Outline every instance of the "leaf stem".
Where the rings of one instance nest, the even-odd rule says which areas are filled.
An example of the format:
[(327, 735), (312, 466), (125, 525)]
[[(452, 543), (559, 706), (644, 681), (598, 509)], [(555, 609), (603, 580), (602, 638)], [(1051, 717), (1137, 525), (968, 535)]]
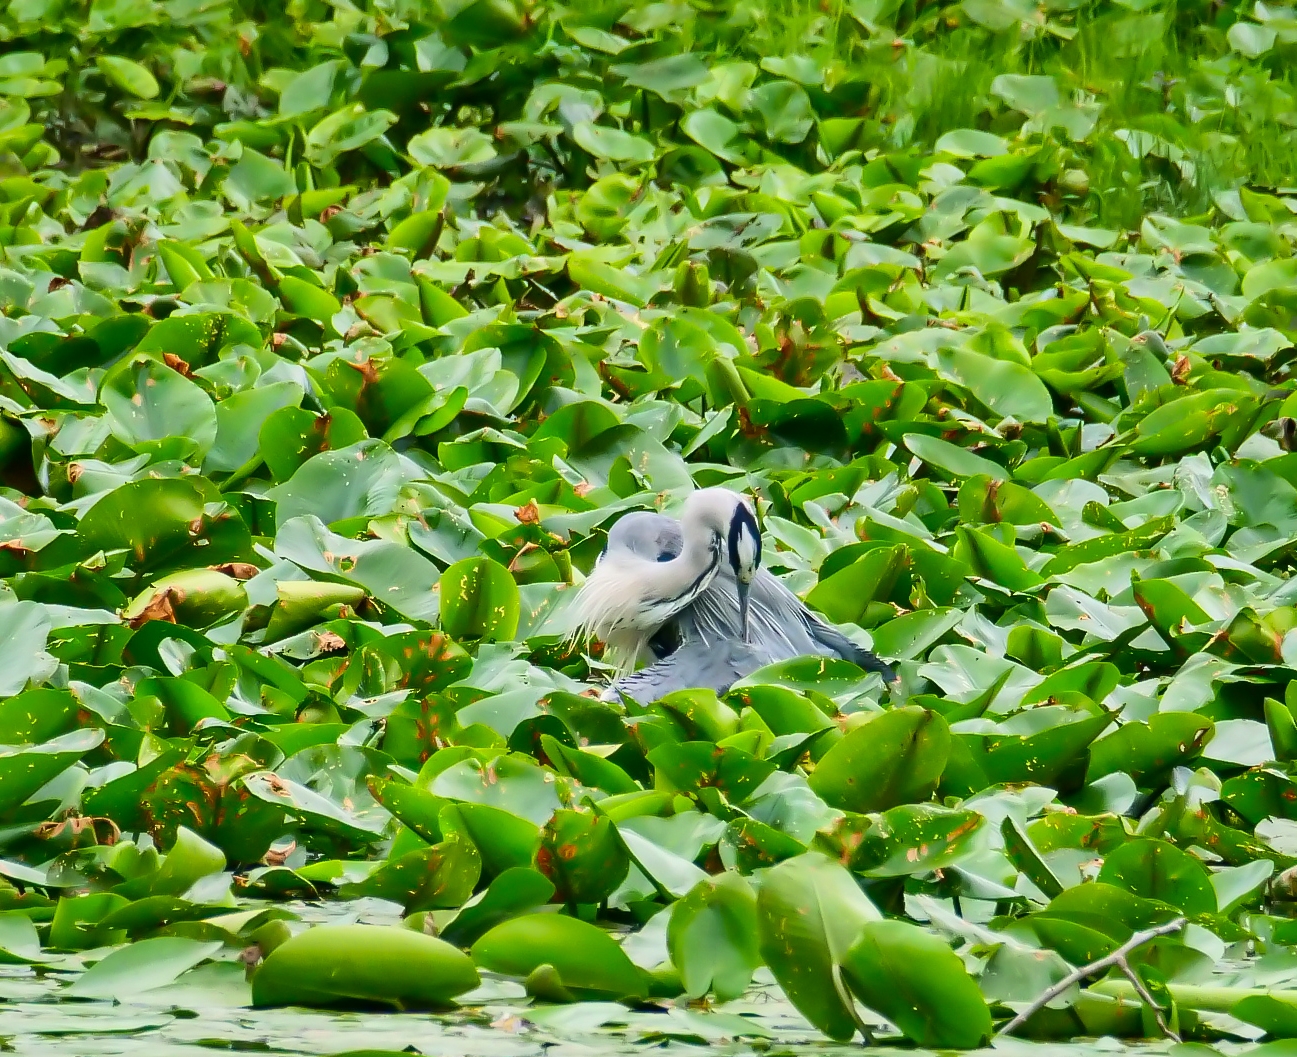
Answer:
[(848, 1012), (865, 1041), (866, 1045), (873, 1045), (875, 1041), (871, 1028), (864, 1022), (860, 1016), (853, 997), (842, 976), (841, 965), (835, 961), (831, 963), (831, 973), (835, 989), (841, 1002)]

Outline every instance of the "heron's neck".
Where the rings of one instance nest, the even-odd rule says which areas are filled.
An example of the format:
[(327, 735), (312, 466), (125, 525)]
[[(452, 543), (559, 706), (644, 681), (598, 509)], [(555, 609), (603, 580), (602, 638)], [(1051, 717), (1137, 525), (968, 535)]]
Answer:
[(664, 582), (659, 586), (660, 612), (653, 615), (664, 621), (684, 609), (708, 586), (717, 573), (720, 563), (720, 539), (714, 531), (703, 525), (687, 522), (683, 527), (682, 551), (674, 560), (659, 564)]
[(700, 570), (705, 566), (719, 564), (721, 541), (719, 534), (702, 523), (686, 521), (682, 526), (682, 550), (677, 561)]

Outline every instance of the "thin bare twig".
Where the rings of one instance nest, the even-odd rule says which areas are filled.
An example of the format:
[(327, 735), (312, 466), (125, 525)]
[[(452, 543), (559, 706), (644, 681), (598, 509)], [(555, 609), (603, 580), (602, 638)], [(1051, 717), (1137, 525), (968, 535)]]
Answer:
[(1124, 958), (1117, 962), (1117, 966), (1129, 980), (1139, 997), (1149, 1008), (1153, 1014), (1157, 1024), (1163, 1035), (1178, 1043), (1182, 1041), (1179, 1035), (1169, 1027), (1164, 1018), (1160, 1007), (1145, 986), (1143, 981)]
[(1171, 1035), (1162, 1018), (1159, 1008), (1130, 968), (1126, 959), (1131, 952), (1151, 940), (1179, 931), (1186, 923), (1186, 918), (1180, 917), (1171, 922), (1133, 934), (1126, 942), (1109, 954), (1087, 965), (1078, 968), (1048, 989), (1000, 1030), (999, 1035), (1010, 1035), (1031, 1017), (1072, 986), (1087, 977), (1117, 965), (1131, 978), (1141, 999), (1150, 1005), (1155, 1012), (1160, 1027)]

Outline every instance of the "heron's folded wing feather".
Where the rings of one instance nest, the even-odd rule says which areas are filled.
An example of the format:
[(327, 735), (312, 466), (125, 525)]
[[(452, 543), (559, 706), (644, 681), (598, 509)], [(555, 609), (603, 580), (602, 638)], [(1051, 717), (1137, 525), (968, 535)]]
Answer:
[[(894, 679), (894, 671), (873, 653), (856, 644), (840, 630), (813, 611), (779, 579), (766, 570), (762, 570), (754, 581), (752, 593), (752, 607), (768, 613), (772, 622), (778, 627), (798, 630), (786, 632), (787, 637), (800, 647), (796, 655), (807, 653), (834, 655), (854, 663), (865, 670), (879, 673), (888, 683)], [(804, 646), (801, 641), (803, 636), (810, 641)]]
[(695, 600), (693, 604), (678, 617), (681, 636), (688, 641), (700, 640), (707, 644), (740, 637), (737, 599), (733, 597), (732, 576), (727, 578), (722, 571)]
[(623, 695), (643, 703), (649, 703), (677, 690), (701, 688), (723, 693), (735, 682), (770, 662), (770, 658), (758, 648), (748, 643), (732, 640), (712, 645), (695, 639), (686, 643), (668, 657), (619, 680), (602, 695), (605, 700), (617, 700)]
[(852, 662), (864, 670), (878, 673), (888, 684), (895, 679), (895, 670), (875, 654), (855, 643), (839, 630), (808, 611), (808, 629), (813, 638), (826, 648), (844, 659)]

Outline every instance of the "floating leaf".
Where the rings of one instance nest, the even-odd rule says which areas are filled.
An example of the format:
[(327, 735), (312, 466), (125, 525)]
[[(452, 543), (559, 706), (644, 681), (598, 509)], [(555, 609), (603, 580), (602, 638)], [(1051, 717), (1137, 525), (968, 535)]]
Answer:
[(142, 99), (153, 99), (160, 93), (160, 87), (155, 77), (146, 67), (130, 59), (113, 55), (101, 55), (96, 58), (96, 63), (106, 79), (116, 88)]
[(1144, 898), (1155, 899), (1178, 907), (1188, 914), (1214, 913), (1216, 906), (1216, 896), (1206, 869), (1195, 857), (1164, 841), (1147, 839), (1130, 842), (1116, 849), (1106, 857), (1098, 879), (1102, 882), (1126, 889)]
[(582, 812), (561, 810), (556, 812), (544, 829), (536, 860), (538, 870), (552, 881), (559, 896), (568, 903), (599, 903), (608, 897), (623, 881), (629, 868), (629, 862), (624, 845), (614, 826), (606, 817)]
[(465, 637), (507, 639), (516, 633), (519, 617), (519, 595), (517, 585), (507, 570), (487, 557), (466, 558), (447, 569), (440, 580), (440, 607), (442, 626), (457, 639)]
[(881, 811), (898, 804), (918, 802), (930, 796), (944, 769), (949, 751), (949, 727), (938, 714), (914, 706), (885, 712), (851, 731), (820, 759), (808, 781), (812, 789), (832, 806), (858, 812)]
[(252, 978), (252, 1000), (254, 1007), (298, 1005), (319, 1007), (361, 1002), (385, 1005), (398, 1009), (439, 1009), (451, 1006), (455, 997), (478, 986), (479, 976), (468, 956), (441, 940), (405, 929), (366, 925), (320, 925), (299, 934), (274, 949)]
[(216, 954), (224, 945), (220, 942), (206, 942), (178, 936), (160, 936), (136, 942), (113, 952), (94, 965), (69, 985), (68, 993), (76, 997), (123, 999), (135, 994), (172, 983), (181, 974)]
[(673, 964), (680, 969), (686, 995), (695, 1000), (712, 991), (721, 1002), (739, 998), (748, 987), (754, 971), (762, 963), (757, 941), (757, 903), (751, 888), (741, 877), (726, 873), (714, 881), (701, 882), (685, 898), (674, 904), (668, 929), (668, 944)]
[(845, 980), (862, 1002), (897, 1025), (916, 1045), (967, 1049), (985, 1045), (993, 1030), (990, 1012), (980, 991), (959, 958), (944, 941), (905, 921), (874, 921), (863, 924), (861, 934), (841, 961)]
[(783, 861), (766, 874), (758, 894), (758, 931), (761, 956), (797, 1009), (820, 1030), (839, 1042), (850, 1038), (856, 1032), (856, 1023), (837, 982), (846, 955), (865, 925), (882, 917), (844, 867), (819, 854), (812, 853)]
[(527, 977), (547, 965), (556, 973), (563, 987), (578, 997), (592, 998), (639, 999), (646, 994), (646, 982), (641, 972), (607, 933), (591, 924), (559, 914), (532, 914), (510, 920), (494, 927), (473, 944), (472, 955), (478, 965), (491, 971), (518, 977)]

